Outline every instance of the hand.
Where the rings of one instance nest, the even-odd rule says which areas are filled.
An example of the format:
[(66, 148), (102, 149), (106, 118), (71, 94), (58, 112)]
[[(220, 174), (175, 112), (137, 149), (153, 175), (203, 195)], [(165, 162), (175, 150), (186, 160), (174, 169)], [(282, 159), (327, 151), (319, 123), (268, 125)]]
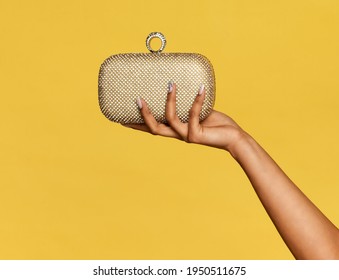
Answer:
[(170, 82), (165, 111), (165, 114), (168, 125), (157, 122), (149, 110), (146, 103), (143, 99), (138, 98), (137, 102), (144, 120), (146, 124), (128, 124), (124, 126), (143, 131), (148, 132), (154, 135), (158, 135), (176, 138), (191, 143), (206, 145), (230, 151), (234, 145), (244, 133), (242, 129), (228, 116), (220, 112), (213, 110), (206, 119), (199, 123), (199, 117), (205, 96), (205, 90), (203, 86), (201, 86), (189, 113), (189, 119), (188, 123), (182, 123), (176, 114), (176, 85)]
[(176, 114), (176, 84), (170, 84), (165, 111), (166, 119), (169, 125), (161, 124), (157, 122), (150, 112), (145, 101), (139, 98), (137, 102), (144, 120), (146, 124), (129, 124), (125, 126), (159, 135), (180, 139), (190, 143), (196, 143), (224, 149), (230, 152), (244, 170), (260, 200), (284, 241), (294, 256), (298, 259), (339, 259), (339, 231), (300, 190), (287, 176), (261, 146), (235, 123), (231, 118), (220, 112), (212, 111), (208, 117), (200, 123), (199, 116), (205, 96), (204, 87), (200, 88), (190, 111), (188, 123), (182, 123)]

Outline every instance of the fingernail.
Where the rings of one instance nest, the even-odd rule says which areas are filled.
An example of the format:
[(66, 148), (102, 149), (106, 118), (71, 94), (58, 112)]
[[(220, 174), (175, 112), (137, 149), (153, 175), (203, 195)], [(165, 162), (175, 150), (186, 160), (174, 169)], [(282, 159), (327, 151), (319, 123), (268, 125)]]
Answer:
[(169, 81), (168, 86), (168, 93), (171, 93), (173, 90), (173, 81)]
[(141, 98), (139, 97), (137, 97), (136, 102), (140, 110), (141, 108), (142, 110), (142, 105)]
[(202, 95), (203, 92), (205, 88), (203, 84), (201, 84), (198, 92), (198, 95)]

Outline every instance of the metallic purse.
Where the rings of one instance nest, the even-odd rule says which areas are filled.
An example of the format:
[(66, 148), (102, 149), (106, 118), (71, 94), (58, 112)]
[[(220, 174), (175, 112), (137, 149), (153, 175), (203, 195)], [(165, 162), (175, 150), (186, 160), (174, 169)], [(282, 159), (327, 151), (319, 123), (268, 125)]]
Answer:
[[(207, 58), (200, 54), (192, 53), (162, 53), (166, 45), (166, 40), (163, 34), (157, 32), (153, 32), (146, 38), (146, 45), (150, 53), (129, 53), (113, 55), (106, 59), (102, 64), (100, 68), (98, 85), (99, 97), (99, 103), (102, 113), (111, 121), (123, 124), (134, 123), (144, 123), (136, 103), (137, 96), (143, 98), (146, 102), (152, 114), (159, 123), (166, 123), (165, 112), (165, 108), (167, 96), (167, 87), (169, 82), (172, 81), (177, 85), (176, 98), (176, 109), (179, 119), (183, 122), (188, 122), (189, 112), (201, 84), (205, 86), (206, 95), (200, 116), (200, 120), (205, 119), (212, 110), (215, 100), (215, 77), (213, 67)], [(159, 50), (153, 50), (149, 44), (153, 38), (159, 38), (162, 44)]]

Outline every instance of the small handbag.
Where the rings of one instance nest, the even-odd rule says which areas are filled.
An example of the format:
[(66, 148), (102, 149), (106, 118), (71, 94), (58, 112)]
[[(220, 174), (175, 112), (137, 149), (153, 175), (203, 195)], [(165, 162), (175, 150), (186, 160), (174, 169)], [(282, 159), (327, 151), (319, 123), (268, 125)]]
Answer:
[[(111, 121), (123, 124), (144, 123), (144, 121), (137, 106), (136, 101), (137, 97), (143, 98), (146, 102), (152, 114), (157, 121), (161, 123), (166, 123), (165, 112), (165, 108), (168, 89), (168, 82), (173, 81), (176, 85), (176, 111), (179, 118), (183, 123), (188, 122), (189, 112), (201, 84), (205, 86), (205, 97), (200, 116), (201, 121), (205, 119), (213, 109), (215, 98), (215, 77), (213, 67), (207, 58), (201, 54), (193, 53), (162, 53), (166, 45), (166, 40), (163, 34), (159, 32), (151, 32), (146, 39), (146, 45), (150, 53), (129, 53), (113, 55), (106, 59), (100, 67), (98, 83), (99, 103), (102, 113)], [(159, 38), (161, 41), (161, 46), (157, 51), (151, 48), (150, 43), (153, 38)]]

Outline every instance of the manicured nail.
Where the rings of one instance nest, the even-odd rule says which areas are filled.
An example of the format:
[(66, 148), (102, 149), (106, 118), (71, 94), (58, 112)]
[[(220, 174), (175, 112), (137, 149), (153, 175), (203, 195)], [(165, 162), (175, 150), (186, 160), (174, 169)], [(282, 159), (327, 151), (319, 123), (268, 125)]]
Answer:
[(139, 97), (137, 97), (136, 102), (140, 110), (141, 108), (142, 110), (142, 105), (141, 98)]
[(198, 95), (202, 95), (203, 92), (205, 88), (203, 84), (202, 83), (199, 89), (198, 94)]
[(173, 90), (173, 81), (169, 81), (168, 86), (168, 93), (171, 93)]

